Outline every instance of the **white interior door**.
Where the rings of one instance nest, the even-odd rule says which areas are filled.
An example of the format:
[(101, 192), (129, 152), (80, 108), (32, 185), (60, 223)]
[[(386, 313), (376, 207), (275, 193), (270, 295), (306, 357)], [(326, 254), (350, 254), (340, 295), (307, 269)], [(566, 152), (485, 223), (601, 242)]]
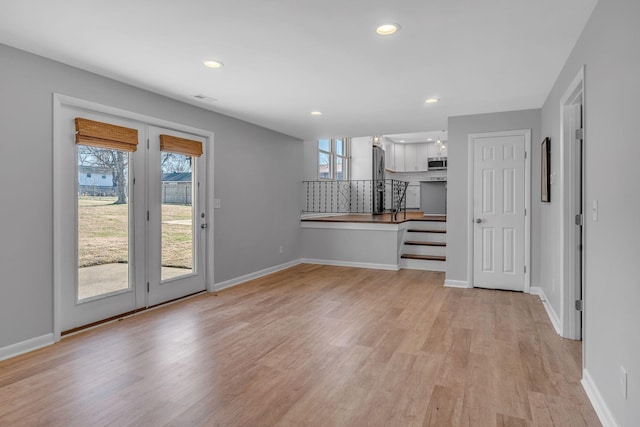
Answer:
[(474, 135), (471, 141), (473, 152), (473, 218), (474, 222), (473, 241), (473, 285), (477, 287), (521, 291), (525, 290), (525, 159), (525, 134), (490, 134), (484, 135)]
[(174, 151), (161, 150), (160, 139), (162, 134), (188, 141), (201, 143), (205, 148), (205, 141), (203, 137), (154, 126), (149, 126), (149, 255), (149, 284), (148, 305), (152, 306), (205, 290), (206, 252), (206, 238), (208, 227), (208, 221), (206, 209), (206, 185), (207, 179), (206, 152), (199, 156), (192, 156)]

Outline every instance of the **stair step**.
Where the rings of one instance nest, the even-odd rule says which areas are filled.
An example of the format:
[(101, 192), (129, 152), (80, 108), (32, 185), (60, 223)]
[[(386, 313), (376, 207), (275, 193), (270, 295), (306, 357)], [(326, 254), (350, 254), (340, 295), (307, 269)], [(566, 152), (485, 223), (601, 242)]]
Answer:
[(407, 254), (403, 254), (402, 253), (401, 258), (408, 259), (430, 260), (437, 261), (446, 261), (446, 257), (445, 256), (425, 255)]
[(434, 229), (408, 229), (407, 232), (427, 233), (446, 233), (446, 230)]
[(409, 245), (431, 246), (446, 246), (446, 242), (433, 242), (413, 241), (405, 241), (404, 244)]
[(443, 222), (447, 222), (447, 216), (445, 215), (433, 215), (425, 214), (423, 218), (415, 219), (412, 220), (421, 221), (426, 221)]

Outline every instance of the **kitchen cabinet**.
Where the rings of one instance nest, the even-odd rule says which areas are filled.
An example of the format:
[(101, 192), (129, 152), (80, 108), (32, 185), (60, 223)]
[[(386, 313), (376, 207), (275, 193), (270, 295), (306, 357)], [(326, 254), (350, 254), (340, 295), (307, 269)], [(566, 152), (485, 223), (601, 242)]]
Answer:
[(416, 209), (420, 208), (420, 185), (408, 185), (406, 192), (406, 209)]
[(428, 150), (427, 143), (423, 143), (419, 144), (416, 144), (416, 171), (428, 171), (428, 164), (427, 160), (428, 156)]
[(385, 169), (393, 171), (395, 171), (395, 160), (394, 145), (396, 145), (388, 141), (384, 143), (385, 155)]
[(394, 147), (394, 164), (396, 172), (405, 172), (405, 144), (392, 144)]
[(404, 146), (405, 152), (405, 164), (404, 171), (408, 172), (417, 171), (416, 154), (416, 144), (408, 144)]
[(439, 156), (438, 149), (438, 148), (435, 142), (431, 142), (433, 143), (428, 143), (428, 158), (435, 158)]
[(397, 144), (389, 142), (385, 142), (384, 146), (385, 150), (385, 165), (386, 169), (396, 172), (423, 172), (428, 170), (428, 157), (437, 157), (437, 148), (435, 151), (435, 156), (430, 156), (428, 143), (408, 144)]

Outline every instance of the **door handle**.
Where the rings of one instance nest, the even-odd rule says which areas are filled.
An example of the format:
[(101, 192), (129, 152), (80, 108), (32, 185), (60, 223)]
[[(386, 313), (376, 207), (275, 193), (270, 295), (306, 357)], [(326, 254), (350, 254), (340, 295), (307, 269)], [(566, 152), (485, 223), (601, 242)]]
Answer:
[(478, 218), (474, 220), (476, 221), (475, 222), (478, 224), (482, 223), (483, 220), (479, 218)]

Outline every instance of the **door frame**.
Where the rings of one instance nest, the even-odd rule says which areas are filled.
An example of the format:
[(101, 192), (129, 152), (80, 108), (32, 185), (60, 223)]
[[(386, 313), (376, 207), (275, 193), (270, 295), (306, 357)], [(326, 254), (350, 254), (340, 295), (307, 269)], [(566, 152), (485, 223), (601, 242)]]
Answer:
[[(209, 226), (205, 242), (205, 285), (208, 292), (214, 291), (214, 200), (212, 191), (214, 187), (214, 132), (209, 131), (158, 118), (57, 93), (53, 93), (53, 191), (53, 333), (55, 343), (61, 340), (61, 283), (69, 273), (65, 269), (61, 254), (67, 241), (67, 237), (72, 231), (62, 226), (62, 219), (64, 215), (68, 215), (69, 206), (64, 206), (62, 200), (58, 196), (68, 190), (62, 177), (61, 170), (63, 152), (62, 148), (64, 143), (60, 137), (61, 126), (60, 119), (63, 107), (86, 109), (99, 114), (106, 114), (125, 119), (193, 134), (205, 139), (205, 149), (208, 153), (206, 167), (207, 184), (209, 189), (206, 198), (207, 213)], [(146, 307), (148, 307), (148, 296), (146, 293), (144, 297)], [(145, 241), (145, 260), (149, 252)], [(145, 276), (148, 280), (148, 272), (145, 266)]]
[(525, 218), (524, 243), (524, 262), (526, 269), (524, 276), (524, 293), (530, 293), (531, 281), (531, 247), (530, 243), (531, 221), (531, 129), (520, 129), (522, 130), (500, 131), (496, 132), (476, 133), (468, 135), (468, 177), (467, 222), (468, 226), (467, 231), (468, 240), (467, 245), (468, 250), (467, 259), (467, 274), (469, 287), (474, 287), (474, 188), (474, 169), (475, 165), (474, 158), (474, 142), (476, 138), (498, 137), (511, 136), (523, 136), (525, 140), (525, 169), (524, 173), (525, 179), (524, 185), (525, 189), (525, 194), (524, 201), (526, 213)]
[[(585, 284), (586, 226), (587, 222), (585, 168), (586, 164), (586, 140), (585, 87), (584, 83), (585, 67), (582, 66), (560, 100), (560, 136), (561, 140), (560, 149), (560, 173), (563, 178), (562, 193), (562, 219), (561, 226), (563, 262), (560, 267), (560, 276), (563, 282), (561, 294), (561, 301), (562, 337), (576, 340), (584, 338), (586, 301)], [(574, 162), (577, 155), (577, 148), (574, 142), (576, 125), (574, 121), (574, 109), (578, 102), (582, 105), (582, 126), (584, 134), (582, 141), (582, 204), (583, 224), (581, 232), (582, 244), (581, 258), (582, 262), (582, 276), (581, 289), (583, 304), (583, 312), (575, 310), (575, 302), (578, 298), (579, 290), (575, 285), (576, 276), (575, 269), (578, 258), (575, 248), (575, 212), (577, 207), (575, 202), (576, 186)]]

